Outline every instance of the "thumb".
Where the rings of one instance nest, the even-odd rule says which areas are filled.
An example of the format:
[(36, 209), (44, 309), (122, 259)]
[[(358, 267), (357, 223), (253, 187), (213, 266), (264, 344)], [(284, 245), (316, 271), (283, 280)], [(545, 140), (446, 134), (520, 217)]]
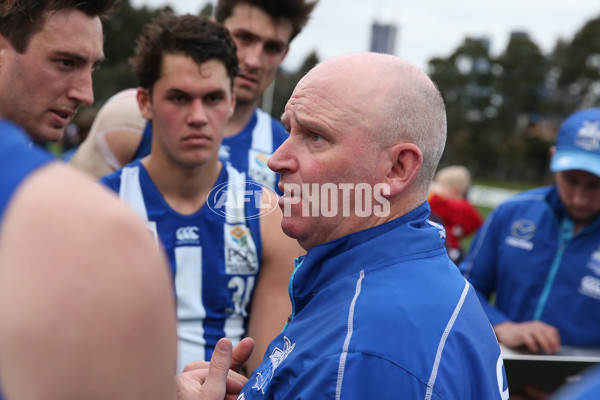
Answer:
[(232, 356), (232, 344), (229, 339), (223, 338), (218, 341), (211, 358), (207, 377), (202, 387), (203, 395), (202, 400), (222, 399), (225, 397), (226, 391), (226, 383)]

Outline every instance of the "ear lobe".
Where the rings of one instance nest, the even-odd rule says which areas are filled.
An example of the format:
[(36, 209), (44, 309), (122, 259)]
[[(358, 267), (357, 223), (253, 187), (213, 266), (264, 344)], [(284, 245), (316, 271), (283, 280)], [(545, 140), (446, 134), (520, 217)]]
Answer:
[(151, 102), (151, 96), (150, 92), (146, 89), (139, 87), (137, 90), (137, 96), (136, 96), (139, 108), (143, 117), (149, 120), (153, 119), (152, 118)]
[(414, 179), (421, 167), (423, 162), (423, 158), (421, 150), (414, 143), (401, 143), (394, 146), (390, 149), (392, 164), (387, 174), (386, 181), (390, 188), (390, 197), (394, 196), (406, 189)]

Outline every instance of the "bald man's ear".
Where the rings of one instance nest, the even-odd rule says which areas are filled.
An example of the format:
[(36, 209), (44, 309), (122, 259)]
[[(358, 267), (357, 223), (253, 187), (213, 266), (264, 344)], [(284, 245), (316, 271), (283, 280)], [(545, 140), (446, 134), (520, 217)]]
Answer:
[(551, 160), (556, 151), (556, 145), (555, 147), (554, 145), (550, 147), (549, 152), (550, 158)]
[(386, 182), (390, 188), (389, 196), (392, 197), (403, 191), (409, 186), (416, 176), (421, 167), (423, 162), (423, 158), (421, 150), (414, 143), (401, 143), (388, 148), (390, 159), (392, 162), (386, 178)]

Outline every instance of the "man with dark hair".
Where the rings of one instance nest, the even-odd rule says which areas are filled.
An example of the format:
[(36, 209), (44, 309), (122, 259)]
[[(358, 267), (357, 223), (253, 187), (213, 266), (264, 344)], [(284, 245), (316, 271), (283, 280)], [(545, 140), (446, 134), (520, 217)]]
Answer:
[(209, 359), (219, 338), (228, 337), (235, 345), (247, 334), (255, 339), (258, 354), (262, 355), (268, 343), (283, 327), (291, 309), (287, 292), (287, 283), (293, 268), (293, 259), (302, 253), (297, 244), (283, 233), (280, 226), (281, 212), (276, 206), (277, 196), (218, 159), (218, 154), (226, 122), (235, 107), (233, 83), (238, 67), (234, 44), (226, 27), (202, 17), (187, 15), (179, 17), (166, 14), (145, 27), (139, 37), (135, 54), (131, 63), (140, 83), (137, 98), (141, 112), (153, 124), (154, 138), (150, 155), (102, 178), (102, 182), (119, 193), (120, 197), (136, 209), (166, 250), (173, 274), (177, 304), (179, 347), (178, 373), (191, 361)]
[(93, 103), (92, 71), (104, 59), (101, 16), (108, 12), (117, 0), (20, 0), (5, 6), (4, 15), (0, 16), (0, 100), (0, 116), (15, 122), (25, 129), (32, 139), (39, 141), (56, 141), (61, 139), (67, 126), (81, 105), (89, 105)]
[[(267, 168), (266, 161), (288, 136), (280, 123), (258, 108), (261, 99), (265, 91), (273, 81), (277, 71), (287, 54), (291, 41), (301, 32), (318, 1), (303, 0), (281, 1), (255, 0), (226, 0), (218, 2), (216, 9), (216, 19), (229, 30), (236, 44), (240, 68), (240, 72), (234, 81), (234, 89), (237, 99), (236, 107), (225, 128), (225, 135), (221, 148), (220, 157), (223, 161), (231, 163), (238, 171), (247, 172), (254, 180), (277, 190), (278, 175)], [(133, 160), (149, 154), (153, 127), (148, 123), (141, 140), (141, 131), (123, 130), (118, 125), (112, 131), (105, 129), (102, 135), (90, 135), (75, 155), (72, 164), (99, 177), (98, 170), (112, 169), (109, 160)], [(131, 120), (139, 120), (139, 115), (131, 115)]]

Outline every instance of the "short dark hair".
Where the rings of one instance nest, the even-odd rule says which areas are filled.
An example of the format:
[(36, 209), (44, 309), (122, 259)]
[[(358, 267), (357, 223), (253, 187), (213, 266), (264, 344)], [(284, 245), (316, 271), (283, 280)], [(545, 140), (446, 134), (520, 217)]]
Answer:
[(30, 42), (32, 37), (43, 29), (49, 14), (58, 11), (68, 9), (72, 9), (80, 11), (90, 17), (100, 17), (108, 13), (113, 6), (118, 0), (9, 0), (0, 7), (0, 34), (9, 40), (14, 49), (20, 53), (25, 52)]
[(175, 16), (169, 13), (163, 13), (152, 22), (143, 27), (141, 33), (138, 37), (134, 56), (130, 58), (130, 64), (138, 80), (139, 86), (151, 91), (154, 84), (160, 77), (163, 57), (167, 54), (179, 54), (190, 57), (199, 65), (211, 59), (217, 59), (223, 62), (232, 84), (234, 79), (238, 72), (238, 61), (236, 53), (236, 46), (226, 28), (220, 24), (212, 21), (205, 17), (192, 15)]
[(233, 14), (233, 10), (237, 5), (241, 3), (256, 7), (262, 10), (276, 21), (287, 20), (291, 22), (292, 30), (288, 44), (300, 33), (308, 21), (310, 15), (319, 0), (308, 1), (304, 0), (218, 0), (215, 13), (216, 20), (222, 23)]

